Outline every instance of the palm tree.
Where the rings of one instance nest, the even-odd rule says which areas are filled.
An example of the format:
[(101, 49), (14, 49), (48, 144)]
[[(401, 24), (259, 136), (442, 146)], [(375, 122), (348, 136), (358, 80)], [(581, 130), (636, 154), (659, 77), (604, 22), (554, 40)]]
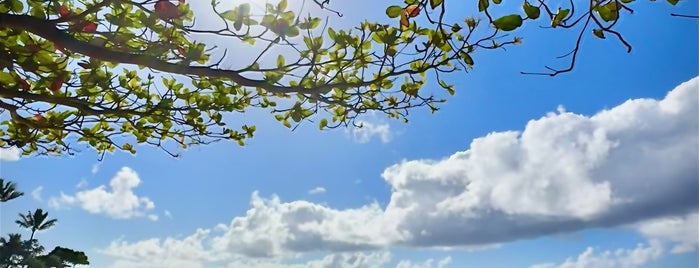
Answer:
[(26, 256), (26, 249), (24, 243), (21, 238), (21, 234), (9, 234), (9, 240), (4, 237), (0, 237), (0, 263), (10, 265), (16, 265), (21, 261), (21, 257), (19, 260), (18, 256)]
[(54, 225), (58, 221), (55, 219), (47, 220), (48, 212), (45, 212), (41, 209), (36, 209), (33, 215), (30, 210), (26, 215), (20, 214), (21, 219), (16, 221), (20, 226), (31, 230), (30, 242), (32, 240), (36, 231), (46, 230)]
[(0, 178), (0, 202), (6, 202), (13, 199), (21, 196), (25, 194), (16, 190), (16, 184), (13, 182), (7, 181), (9, 182), (5, 182), (4, 179)]

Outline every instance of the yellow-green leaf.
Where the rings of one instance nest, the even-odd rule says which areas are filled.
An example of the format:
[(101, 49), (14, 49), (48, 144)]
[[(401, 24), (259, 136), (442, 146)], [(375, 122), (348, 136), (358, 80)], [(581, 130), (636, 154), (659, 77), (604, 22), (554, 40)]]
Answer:
[(513, 15), (509, 15), (501, 17), (493, 21), (493, 25), (498, 29), (504, 31), (510, 31), (514, 30), (522, 25), (522, 20), (521, 16), (516, 14), (511, 14)]
[(403, 8), (399, 6), (393, 5), (395, 6), (389, 6), (386, 10), (386, 15), (390, 18), (397, 18), (403, 12)]

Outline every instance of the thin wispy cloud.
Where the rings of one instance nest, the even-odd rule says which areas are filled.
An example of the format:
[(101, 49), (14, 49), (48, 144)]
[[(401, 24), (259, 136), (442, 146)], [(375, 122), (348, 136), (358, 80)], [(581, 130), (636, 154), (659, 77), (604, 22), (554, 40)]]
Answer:
[(322, 187), (316, 187), (312, 189), (307, 192), (312, 195), (317, 194), (321, 194), (326, 192), (326, 189)]
[(43, 186), (38, 186), (38, 187), (31, 191), (31, 195), (33, 199), (39, 202), (41, 202), (43, 201), (41, 195), (41, 194), (43, 190)]
[(569, 258), (560, 264), (552, 263), (535, 264), (530, 268), (586, 268), (590, 267), (599, 268), (632, 268), (641, 267), (658, 259), (665, 254), (664, 250), (658, 242), (654, 241), (650, 241), (648, 245), (640, 244), (636, 247), (631, 249), (621, 249), (601, 251), (596, 250), (589, 246), (585, 251), (575, 258)]

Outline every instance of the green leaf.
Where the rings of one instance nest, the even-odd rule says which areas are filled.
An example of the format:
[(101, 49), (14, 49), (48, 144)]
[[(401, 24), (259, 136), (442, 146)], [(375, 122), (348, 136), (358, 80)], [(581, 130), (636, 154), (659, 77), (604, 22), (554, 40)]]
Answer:
[(499, 4), (503, 1), (501, 0), (493, 0), (493, 3), (495, 4)]
[(593, 34), (597, 37), (601, 39), (605, 39), (606, 37), (605, 38), (603, 30), (599, 29), (593, 29)]
[(504, 31), (511, 31), (521, 26), (523, 21), (520, 15), (514, 14), (510, 15), (509, 15), (501, 17), (493, 21), (493, 25), (498, 29)]
[(23, 3), (19, 0), (11, 0), (9, 3), (11, 11), (15, 12), (16, 13), (20, 13), (23, 9)]
[(570, 9), (561, 9), (559, 8), (557, 13), (554, 17), (551, 23), (551, 27), (555, 28), (556, 27), (567, 17), (570, 12)]
[(278, 55), (276, 63), (278, 68), (282, 68), (285, 64), (285, 59), (282, 55)]
[(679, 3), (680, 0), (668, 0), (666, 1), (672, 5), (677, 5), (675, 4)]
[(524, 5), (523, 3), (523, 8), (526, 14), (529, 19), (535, 19), (539, 18), (540, 14), (540, 8), (535, 6), (532, 6), (529, 2), (525, 0)]
[(326, 127), (327, 127), (328, 123), (328, 120), (325, 118), (324, 118), (320, 120), (319, 125), (319, 129), (322, 130)]
[(488, 8), (489, 4), (489, 0), (479, 0), (478, 5), (479, 12), (482, 12)]
[(441, 4), (442, 4), (443, 0), (430, 0), (430, 5), (432, 9), (434, 9)]
[(618, 17), (618, 13), (616, 5), (616, 2), (610, 2), (612, 3), (602, 6), (598, 6), (596, 9), (597, 12), (602, 19), (607, 22), (614, 21), (619, 18)]
[(393, 5), (395, 6), (390, 6), (386, 9), (386, 13), (389, 18), (397, 18), (403, 12), (403, 8), (399, 6)]
[(474, 62), (472, 58), (468, 53), (462, 52), (461, 51), (460, 56), (465, 63), (470, 66), (474, 65)]
[(282, 11), (286, 10), (287, 6), (287, 0), (281, 0), (277, 5), (277, 7), (278, 11)]
[(234, 21), (236, 21), (238, 17), (238, 12), (235, 10), (228, 10), (223, 12), (219, 15), (223, 18), (227, 20)]

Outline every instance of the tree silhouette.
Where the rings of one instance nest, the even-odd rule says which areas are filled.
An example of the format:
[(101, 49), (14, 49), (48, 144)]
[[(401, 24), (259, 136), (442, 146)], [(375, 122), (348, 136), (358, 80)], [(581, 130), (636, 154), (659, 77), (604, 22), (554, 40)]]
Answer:
[[(29, 240), (23, 240), (20, 234), (8, 234), (8, 238), (0, 237), (0, 268), (36, 268), (63, 267), (79, 265), (89, 265), (88, 257), (83, 252), (57, 246), (52, 251), (47, 254), (41, 255), (45, 248), (34, 237), (36, 232), (46, 230), (52, 227), (56, 224), (57, 220), (53, 219), (48, 220), (48, 212), (45, 212), (41, 209), (36, 209), (33, 213), (30, 211), (25, 214), (19, 214), (20, 219), (15, 222), (22, 227), (30, 230), (31, 234)], [(0, 201), (6, 202), (22, 195), (23, 193), (16, 191), (16, 183), (10, 182), (5, 183), (0, 179), (0, 185), (3, 185), (3, 197)], [(15, 196), (12, 198), (3, 198), (8, 196)]]
[(9, 182), (5, 182), (4, 179), (0, 178), (0, 202), (6, 202), (21, 196), (25, 194), (16, 190), (16, 184), (13, 182), (7, 181)]
[(41, 209), (36, 209), (34, 212), (28, 211), (27, 214), (19, 214), (20, 220), (15, 221), (18, 225), (24, 228), (30, 229), (31, 233), (30, 240), (34, 239), (34, 234), (38, 231), (42, 231), (54, 226), (58, 219), (53, 219), (47, 220), (48, 216), (48, 212), (45, 212)]

